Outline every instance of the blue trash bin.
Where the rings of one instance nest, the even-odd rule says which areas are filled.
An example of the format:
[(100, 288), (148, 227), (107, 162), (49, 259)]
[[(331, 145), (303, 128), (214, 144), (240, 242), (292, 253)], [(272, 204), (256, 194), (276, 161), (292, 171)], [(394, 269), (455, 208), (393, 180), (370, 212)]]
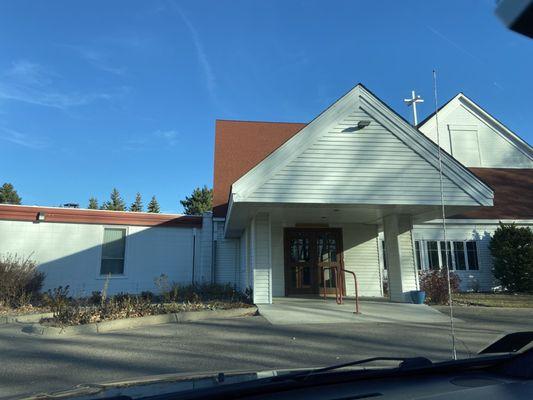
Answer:
[(413, 291), (409, 292), (411, 293), (412, 302), (415, 304), (424, 304), (426, 295), (425, 291), (415, 290), (417, 291)]

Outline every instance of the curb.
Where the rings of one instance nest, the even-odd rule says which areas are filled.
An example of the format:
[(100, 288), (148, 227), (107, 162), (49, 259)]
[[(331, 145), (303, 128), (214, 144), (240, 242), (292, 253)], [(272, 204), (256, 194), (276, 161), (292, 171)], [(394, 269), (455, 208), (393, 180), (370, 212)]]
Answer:
[[(125, 330), (138, 327), (172, 323), (177, 324), (211, 319), (230, 318), (257, 315), (257, 307), (240, 308), (224, 310), (214, 310), (192, 311), (177, 313), (153, 315), (142, 317), (128, 318), (81, 325), (59, 327), (42, 325), (39, 322), (23, 327), (22, 331), (26, 333), (47, 336), (71, 335), (86, 334), (103, 333), (120, 330)], [(36, 321), (26, 321), (30, 323)]]

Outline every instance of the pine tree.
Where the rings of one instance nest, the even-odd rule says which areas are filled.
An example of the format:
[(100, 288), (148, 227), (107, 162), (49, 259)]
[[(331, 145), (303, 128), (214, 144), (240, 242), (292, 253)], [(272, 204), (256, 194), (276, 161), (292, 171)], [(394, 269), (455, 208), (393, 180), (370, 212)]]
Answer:
[(142, 212), (143, 210), (142, 198), (140, 193), (137, 193), (135, 199), (135, 200), (131, 205), (129, 211), (134, 212)]
[(98, 209), (98, 201), (95, 197), (91, 197), (89, 200), (88, 209)]
[(121, 211), (125, 211), (126, 207), (125, 203), (116, 188), (114, 188), (110, 196), (110, 201), (105, 202), (102, 206), (102, 209), (106, 210)]
[(21, 204), (21, 199), (11, 183), (4, 183), (0, 189), (0, 203), (9, 204), (14, 204), (18, 205)]
[(184, 209), (185, 214), (190, 215), (199, 215), (212, 209), (212, 204), (213, 190), (207, 188), (207, 185), (202, 188), (195, 188), (193, 192), (190, 197), (186, 196), (185, 200), (181, 200), (180, 202)]
[(155, 196), (152, 196), (152, 198), (147, 207), (147, 212), (152, 213), (160, 213), (160, 207), (157, 201)]

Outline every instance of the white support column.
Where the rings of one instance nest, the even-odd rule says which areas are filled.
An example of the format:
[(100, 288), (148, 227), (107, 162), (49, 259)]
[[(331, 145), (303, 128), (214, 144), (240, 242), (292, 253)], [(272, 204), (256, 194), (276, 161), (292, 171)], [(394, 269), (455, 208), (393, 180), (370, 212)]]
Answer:
[(410, 216), (393, 214), (385, 217), (383, 221), (387, 263), (388, 267), (389, 293), (392, 301), (403, 302), (411, 302), (409, 291), (418, 289), (418, 287), (413, 245), (411, 232), (412, 228), (412, 221)]
[(254, 303), (259, 304), (272, 303), (272, 278), (271, 255), (271, 239), (270, 218), (268, 213), (258, 213), (252, 221), (251, 239), (252, 245), (253, 291)]

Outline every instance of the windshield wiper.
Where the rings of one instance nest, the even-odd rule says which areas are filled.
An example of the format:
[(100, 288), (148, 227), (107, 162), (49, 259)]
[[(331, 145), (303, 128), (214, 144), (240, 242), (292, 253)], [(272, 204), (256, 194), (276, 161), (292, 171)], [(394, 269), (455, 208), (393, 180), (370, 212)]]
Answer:
[(401, 370), (403, 370), (412, 368), (427, 367), (432, 365), (432, 361), (424, 357), (374, 357), (365, 359), (353, 361), (341, 364), (332, 365), (327, 367), (313, 369), (308, 371), (291, 373), (272, 378), (270, 379), (273, 381), (282, 381), (288, 379), (298, 379), (302, 378), (304, 380), (313, 375), (357, 365), (365, 364), (377, 361), (398, 361), (402, 363), (397, 367)]

